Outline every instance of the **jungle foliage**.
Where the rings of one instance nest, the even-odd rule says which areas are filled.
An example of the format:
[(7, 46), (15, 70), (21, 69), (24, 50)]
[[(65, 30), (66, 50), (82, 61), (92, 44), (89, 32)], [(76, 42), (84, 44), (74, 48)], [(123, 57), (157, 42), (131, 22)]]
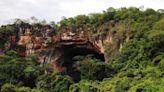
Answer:
[[(164, 92), (164, 13), (160, 10), (156, 11), (152, 9), (143, 10), (135, 7), (115, 9), (111, 7), (101, 13), (94, 13), (87, 15), (79, 15), (72, 18), (64, 18), (58, 23), (50, 25), (55, 28), (60, 29), (63, 27), (68, 27), (86, 25), (91, 29), (92, 36), (96, 34), (97, 35), (93, 37), (99, 37), (106, 33), (106, 31), (110, 30), (113, 37), (113, 44), (105, 44), (105, 51), (108, 55), (109, 60), (107, 64), (102, 61), (92, 57), (88, 56), (80, 56), (74, 57), (72, 68), (75, 72), (79, 73), (80, 80), (75, 82), (67, 73), (61, 73), (54, 71), (46, 74), (47, 68), (52, 68), (48, 66), (41, 67), (37, 64), (35, 56), (32, 56), (24, 58), (19, 57), (14, 50), (9, 50), (0, 55), (0, 92)], [(4, 39), (7, 34), (14, 33), (15, 28), (16, 23), (12, 25), (1, 26), (0, 31), (0, 46), (8, 40)], [(113, 28), (109, 29), (109, 24), (112, 23), (112, 27)], [(35, 23), (33, 26), (37, 26)]]

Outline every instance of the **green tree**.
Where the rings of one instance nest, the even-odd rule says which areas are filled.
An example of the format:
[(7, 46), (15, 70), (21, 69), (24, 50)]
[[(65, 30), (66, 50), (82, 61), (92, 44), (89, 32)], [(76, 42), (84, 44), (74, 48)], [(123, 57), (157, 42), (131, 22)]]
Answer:
[(69, 91), (69, 87), (72, 83), (73, 85), (73, 82), (71, 78), (67, 75), (64, 75), (60, 73), (56, 72), (52, 73), (54, 74), (48, 75), (43, 75), (38, 78), (37, 83), (37, 87), (38, 89), (43, 91), (44, 92), (67, 92)]
[[(101, 61), (100, 60), (89, 57), (85, 57), (81, 60), (76, 59), (78, 60), (76, 61), (75, 62), (73, 66), (75, 70), (75, 71), (80, 72), (81, 79), (97, 80), (102, 80), (103, 78), (110, 77), (115, 73), (114, 69), (109, 65), (108, 65)], [(76, 58), (78, 57), (74, 57)]]
[(36, 66), (36, 61), (32, 61), (35, 60), (29, 57), (27, 58), (29, 59), (24, 59), (19, 57), (16, 53), (15, 51), (10, 51), (5, 54), (7, 55), (1, 55), (0, 58), (0, 82), (1, 80), (0, 84), (1, 86), (6, 83), (11, 83), (17, 85), (15, 84), (28, 86), (30, 87), (34, 87), (35, 85), (35, 81), (38, 76), (42, 74), (43, 74), (43, 70), (37, 65)]
[(16, 88), (14, 85), (7, 83), (5, 84), (1, 87), (1, 92), (16, 92), (15, 88)]

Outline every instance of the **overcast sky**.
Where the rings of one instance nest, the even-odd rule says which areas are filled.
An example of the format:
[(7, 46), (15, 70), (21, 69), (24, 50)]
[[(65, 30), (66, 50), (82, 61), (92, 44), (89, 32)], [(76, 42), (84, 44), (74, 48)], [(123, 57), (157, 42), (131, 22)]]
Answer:
[(26, 19), (31, 17), (34, 16), (39, 19), (45, 19), (48, 21), (56, 21), (56, 22), (60, 20), (62, 16), (70, 17), (81, 14), (86, 14), (96, 12), (101, 12), (109, 7), (113, 7), (115, 8), (135, 6), (136, 7), (144, 6), (144, 8), (153, 8), (157, 10), (158, 9), (164, 9), (164, 0), (0, 0), (0, 25), (6, 23), (8, 23), (13, 19), (17, 18)]

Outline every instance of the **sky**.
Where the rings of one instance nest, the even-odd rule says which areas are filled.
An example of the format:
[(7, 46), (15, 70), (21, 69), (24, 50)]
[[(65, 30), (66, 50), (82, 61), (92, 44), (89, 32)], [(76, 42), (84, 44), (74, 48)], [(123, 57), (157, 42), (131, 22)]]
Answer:
[(63, 16), (68, 17), (72, 17), (81, 14), (87, 14), (97, 12), (101, 12), (104, 10), (105, 10), (110, 7), (118, 8), (123, 7), (137, 7), (144, 6), (144, 8), (152, 8), (156, 10), (159, 9), (164, 9), (164, 0), (0, 0), (0, 25), (12, 22), (12, 20), (16, 19), (17, 18), (23, 19), (27, 19), (33, 16), (41, 20), (45, 19), (47, 21), (53, 21), (58, 22)]

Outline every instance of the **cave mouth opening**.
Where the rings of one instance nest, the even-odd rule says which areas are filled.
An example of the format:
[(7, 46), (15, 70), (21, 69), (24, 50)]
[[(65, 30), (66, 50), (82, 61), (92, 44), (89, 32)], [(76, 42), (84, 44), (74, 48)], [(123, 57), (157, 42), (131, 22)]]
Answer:
[(63, 53), (63, 59), (64, 61), (63, 66), (67, 66), (67, 62), (69, 64), (74, 60), (72, 59), (76, 56), (82, 56), (93, 55), (91, 56), (97, 59), (100, 59), (101, 61), (105, 61), (104, 54), (96, 52), (96, 50), (88, 48), (87, 48), (84, 46), (63, 46), (65, 47), (61, 47), (63, 48), (61, 49)]
[(92, 48), (88, 48), (85, 46), (65, 46), (61, 48), (61, 49), (63, 53), (63, 57), (64, 63), (63, 61), (62, 67), (65, 67), (66, 69), (66, 73), (72, 77), (75, 82), (78, 82), (80, 79), (80, 73), (76, 71), (75, 72), (72, 66), (74, 63), (73, 57), (74, 58), (76, 56), (83, 56), (92, 55), (93, 58), (100, 59), (101, 61), (105, 61), (104, 56), (105, 55), (97, 52), (96, 51), (96, 50)]

